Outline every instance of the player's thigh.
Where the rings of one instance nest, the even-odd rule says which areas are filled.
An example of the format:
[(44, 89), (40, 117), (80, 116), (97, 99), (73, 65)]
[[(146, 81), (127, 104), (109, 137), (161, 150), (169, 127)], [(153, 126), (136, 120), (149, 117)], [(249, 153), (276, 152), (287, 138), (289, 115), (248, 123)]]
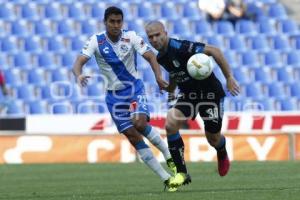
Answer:
[(197, 106), (197, 110), (198, 110), (201, 117), (204, 122), (205, 128), (205, 132), (213, 134), (218, 134), (220, 131), (222, 127), (223, 111), (223, 99), (217, 99), (213, 100), (210, 100), (199, 102)]
[(165, 125), (167, 132), (176, 132), (181, 128), (184, 123), (185, 121), (186, 123), (187, 118), (182, 111), (174, 107), (170, 109), (167, 114), (166, 124)]
[(144, 113), (133, 113), (132, 116), (132, 122), (134, 126), (139, 132), (143, 132), (145, 129), (147, 125), (149, 120), (149, 116)]

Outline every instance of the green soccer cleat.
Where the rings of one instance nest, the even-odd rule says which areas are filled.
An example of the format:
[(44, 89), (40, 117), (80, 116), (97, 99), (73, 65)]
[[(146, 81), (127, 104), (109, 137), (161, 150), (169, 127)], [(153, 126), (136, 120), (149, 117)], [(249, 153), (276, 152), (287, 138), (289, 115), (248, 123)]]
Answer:
[(174, 178), (170, 180), (170, 186), (173, 187), (177, 187), (191, 183), (191, 178), (189, 174), (183, 173), (180, 172), (180, 173), (175, 174)]
[(169, 158), (166, 162), (168, 167), (174, 175), (177, 173), (177, 169), (175, 164), (172, 158)]
[(171, 192), (175, 192), (179, 189), (176, 189), (179, 187), (172, 186), (169, 184), (173, 181), (174, 177), (170, 177), (170, 178), (164, 181), (164, 187), (165, 185), (164, 191), (168, 190), (166, 191)]

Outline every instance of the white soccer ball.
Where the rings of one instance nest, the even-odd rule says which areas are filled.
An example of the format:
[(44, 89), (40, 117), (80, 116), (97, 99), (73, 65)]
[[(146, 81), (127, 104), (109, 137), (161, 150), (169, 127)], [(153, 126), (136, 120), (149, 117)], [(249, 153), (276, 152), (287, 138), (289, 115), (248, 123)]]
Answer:
[(190, 76), (195, 79), (200, 80), (202, 80), (207, 78), (211, 75), (214, 66), (211, 58), (205, 54), (201, 53), (197, 53), (190, 57), (187, 63), (187, 70)]

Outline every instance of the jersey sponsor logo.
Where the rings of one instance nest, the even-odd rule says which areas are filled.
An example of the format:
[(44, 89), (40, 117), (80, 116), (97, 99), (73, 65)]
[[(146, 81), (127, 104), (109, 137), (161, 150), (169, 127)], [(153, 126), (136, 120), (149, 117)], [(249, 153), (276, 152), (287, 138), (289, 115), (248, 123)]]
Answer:
[(174, 66), (177, 68), (181, 67), (180, 66), (180, 65), (179, 61), (175, 60), (172, 61)]
[(105, 46), (107, 47), (103, 48), (103, 52), (106, 54), (109, 54), (109, 47)]
[(124, 54), (129, 50), (128, 46), (124, 44), (123, 43), (120, 47), (120, 52)]
[(103, 45), (105, 43), (105, 39), (100, 40), (98, 41), (98, 45)]

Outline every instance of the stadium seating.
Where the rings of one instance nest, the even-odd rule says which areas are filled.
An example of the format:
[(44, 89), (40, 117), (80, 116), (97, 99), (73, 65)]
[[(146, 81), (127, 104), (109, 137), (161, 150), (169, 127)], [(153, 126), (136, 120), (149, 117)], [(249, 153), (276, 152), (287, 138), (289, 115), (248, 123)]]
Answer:
[[(8, 87), (12, 92), (12, 98), (14, 99), (8, 107), (8, 115), (42, 114), (51, 113), (57, 114), (90, 113), (103, 113), (108, 112), (104, 102), (105, 91), (102, 80), (97, 82), (98, 78), (92, 78), (87, 88), (80, 88), (75, 83), (71, 71), (72, 65), (87, 39), (93, 34), (105, 30), (102, 21), (105, 8), (109, 5), (117, 5), (123, 9), (125, 22), (124, 27), (136, 31), (145, 39), (144, 25), (147, 21), (158, 17), (165, 22), (170, 36), (206, 42), (221, 49), (232, 69), (234, 75), (241, 85), (242, 93), (239, 97), (228, 96), (225, 107), (230, 111), (241, 111), (247, 109), (256, 109), (262, 111), (280, 110), (285, 111), (300, 110), (300, 39), (299, 24), (289, 17), (285, 8), (278, 0), (249, 1), (248, 11), (256, 14), (256, 21), (240, 20), (234, 25), (228, 21), (222, 21), (210, 23), (206, 18), (205, 14), (198, 9), (196, 0), (176, 0), (172, 1), (152, 0), (145, 2), (141, 0), (105, 0), (101, 1), (93, 0), (74, 1), (70, 0), (39, 0), (33, 1), (23, 0), (21, 1), (6, 1), (0, 4), (0, 66), (6, 78)], [(161, 104), (165, 97), (154, 97), (150, 95), (158, 91), (155, 78), (151, 69), (147, 62), (139, 56), (137, 60), (140, 77), (144, 80), (151, 111), (158, 112), (162, 109), (166, 109), (166, 104)], [(85, 73), (95, 75), (99, 73), (95, 58), (91, 58), (86, 65)], [(215, 68), (215, 73), (221, 80), (222, 84), (225, 84), (225, 80), (220, 70)], [(167, 73), (163, 72), (164, 78), (168, 77)], [(248, 106), (252, 103), (257, 106)]]

